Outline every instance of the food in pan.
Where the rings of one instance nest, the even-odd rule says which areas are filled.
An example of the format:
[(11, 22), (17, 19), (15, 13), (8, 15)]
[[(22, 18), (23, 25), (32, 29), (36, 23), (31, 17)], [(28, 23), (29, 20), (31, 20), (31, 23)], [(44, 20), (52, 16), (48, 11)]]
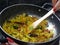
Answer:
[(3, 27), (4, 31), (13, 37), (19, 40), (26, 42), (44, 42), (50, 40), (50, 38), (54, 37), (53, 36), (53, 32), (47, 29), (46, 28), (48, 24), (48, 21), (46, 20), (42, 21), (37, 27), (37, 28), (33, 30), (28, 34), (26, 33), (29, 32), (28, 28), (32, 23), (38, 19), (37, 17), (28, 15), (29, 14), (23, 13), (21, 14), (16, 15), (18, 16), (13, 17), (8, 20), (5, 21), (2, 27)]

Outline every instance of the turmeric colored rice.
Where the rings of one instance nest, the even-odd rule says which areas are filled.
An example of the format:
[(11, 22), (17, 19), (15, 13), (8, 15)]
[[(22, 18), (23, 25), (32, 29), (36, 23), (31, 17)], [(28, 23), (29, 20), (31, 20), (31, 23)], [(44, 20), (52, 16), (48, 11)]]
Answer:
[(38, 42), (44, 42), (50, 40), (50, 38), (54, 37), (53, 36), (53, 32), (48, 30), (47, 28), (46, 30), (47, 24), (48, 26), (48, 21), (46, 20), (42, 21), (37, 27), (37, 28), (33, 30), (28, 34), (26, 34), (30, 31), (28, 29), (29, 25), (30, 25), (39, 18), (32, 16), (27, 15), (29, 14), (24, 13), (23, 14), (19, 14), (14, 17), (11, 18), (5, 21), (2, 27), (3, 27), (4, 31), (13, 37), (22, 41), (27, 42), (35, 42), (33, 43)]

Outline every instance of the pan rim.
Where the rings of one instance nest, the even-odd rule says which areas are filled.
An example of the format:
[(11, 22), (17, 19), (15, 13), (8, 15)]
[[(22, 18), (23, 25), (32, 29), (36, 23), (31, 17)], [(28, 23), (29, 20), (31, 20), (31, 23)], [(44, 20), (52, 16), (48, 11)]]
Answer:
[[(9, 6), (3, 9), (0, 13), (0, 15), (6, 10), (12, 7), (20, 5), (26, 5), (33, 6), (41, 8), (43, 7), (37, 5), (31, 4), (15, 4), (10, 6)], [(44, 42), (34, 42), (36, 43), (29, 42), (25, 42), (27, 43), (38, 44), (42, 43), (40, 44), (45, 43), (47, 43), (52, 41), (56, 39), (60, 36), (60, 33), (59, 36), (57, 36), (54, 38), (48, 41)], [(12, 38), (16, 40), (20, 41), (22, 40), (17, 39), (14, 37), (13, 37), (4, 31), (2, 27), (1, 28), (1, 24), (0, 26), (1, 30), (7, 35)], [(47, 9), (43, 8), (44, 10), (49, 11)], [(55, 13), (54, 15), (56, 16)], [(22, 42), (24, 42), (23, 40)]]

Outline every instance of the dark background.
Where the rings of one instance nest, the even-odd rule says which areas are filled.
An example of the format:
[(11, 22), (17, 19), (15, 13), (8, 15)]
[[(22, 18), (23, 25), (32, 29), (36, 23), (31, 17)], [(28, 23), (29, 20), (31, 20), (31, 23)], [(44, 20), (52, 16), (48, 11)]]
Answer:
[(51, 0), (0, 0), (0, 11), (4, 8), (10, 5), (14, 4), (25, 3), (31, 4), (35, 4), (40, 6), (46, 2), (50, 2), (51, 4)]

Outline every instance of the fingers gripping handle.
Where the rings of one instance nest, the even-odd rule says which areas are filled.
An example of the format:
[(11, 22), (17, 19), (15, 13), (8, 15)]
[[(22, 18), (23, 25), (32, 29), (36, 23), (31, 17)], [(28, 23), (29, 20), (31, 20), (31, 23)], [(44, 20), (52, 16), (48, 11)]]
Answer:
[(60, 0), (58, 0), (56, 4), (53, 8), (54, 13), (55, 12), (60, 9)]

